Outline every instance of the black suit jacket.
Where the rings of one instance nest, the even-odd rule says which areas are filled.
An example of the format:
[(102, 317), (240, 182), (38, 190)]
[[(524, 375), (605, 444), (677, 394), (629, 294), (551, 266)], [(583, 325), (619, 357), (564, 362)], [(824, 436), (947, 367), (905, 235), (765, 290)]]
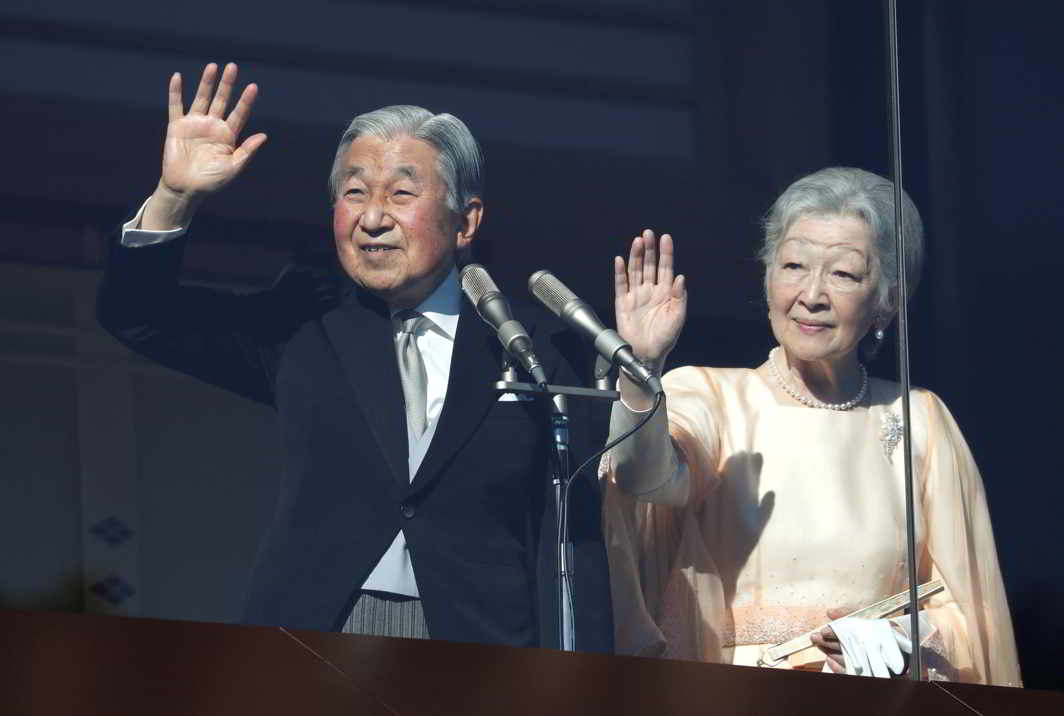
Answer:
[[(99, 323), (131, 348), (170, 367), (276, 407), (288, 462), (273, 522), (261, 549), (244, 617), (251, 623), (334, 630), (341, 626), (365, 579), (400, 529), (405, 532), (430, 632), (434, 638), (514, 645), (557, 646), (555, 518), (546, 457), (550, 436), (546, 410), (537, 402), (500, 402), (493, 384), (500, 372), (501, 347), (493, 334), (465, 301), (456, 335), (446, 400), (433, 441), (413, 481), (408, 478), (405, 417), (391, 322), (385, 304), (343, 277), (304, 270), (287, 271), (268, 291), (246, 296), (178, 285), (177, 277), (184, 239), (131, 250), (115, 243), (98, 296)], [(574, 594), (578, 649), (607, 652), (613, 649), (607, 566), (601, 537), (598, 486), (592, 469), (574, 482), (571, 506), (575, 572)], [(591, 365), (587, 347), (544, 311), (518, 305), (515, 310), (534, 338), (537, 351), (553, 383), (586, 384), (580, 364)], [(604, 439), (605, 426), (588, 400), (570, 400), (574, 468)]]

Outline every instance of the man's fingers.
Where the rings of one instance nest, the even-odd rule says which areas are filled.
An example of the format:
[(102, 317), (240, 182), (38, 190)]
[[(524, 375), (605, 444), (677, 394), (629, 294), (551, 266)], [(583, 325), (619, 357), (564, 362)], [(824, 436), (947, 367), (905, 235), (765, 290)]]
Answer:
[(189, 109), (190, 114), (196, 113), (201, 114), (206, 113), (218, 66), (214, 63), (209, 63), (204, 69), (193, 101)]
[(846, 665), (842, 656), (836, 657), (828, 655), (826, 661), (829, 667), (833, 673), (844, 674), (846, 673)]
[(238, 73), (237, 65), (231, 62), (226, 65), (224, 69), (216, 91), (208, 109), (207, 114), (213, 117), (221, 118), (224, 114), (233, 87)]
[(682, 274), (675, 277), (673, 281), (671, 294), (674, 299), (684, 299), (686, 295), (685, 277)]
[(171, 75), (168, 87), (168, 118), (169, 122), (173, 122), (181, 118), (184, 113), (182, 95), (182, 78), (180, 73), (176, 72)]
[(236, 105), (226, 120), (227, 124), (235, 137), (238, 137), (240, 133), (243, 129), (249, 117), (251, 108), (257, 96), (258, 88), (256, 84), (252, 83), (245, 87)]
[(234, 161), (242, 168), (254, 155), (257, 151), (267, 140), (267, 135), (264, 133), (259, 133), (249, 137), (234, 151), (233, 156)]

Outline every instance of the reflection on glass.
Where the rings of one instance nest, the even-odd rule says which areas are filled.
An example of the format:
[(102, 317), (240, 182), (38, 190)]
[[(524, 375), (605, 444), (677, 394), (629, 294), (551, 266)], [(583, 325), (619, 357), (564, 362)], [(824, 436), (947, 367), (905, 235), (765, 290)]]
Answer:
[[(632, 439), (615, 448), (606, 461), (607, 519), (619, 651), (707, 661), (888, 676), (905, 674), (909, 620), (895, 607), (827, 624), (907, 589), (903, 440), (900, 385), (869, 376), (862, 362), (876, 354), (896, 313), (897, 277), (892, 183), (858, 168), (828, 168), (796, 181), (775, 201), (764, 222), (765, 293), (775, 346), (760, 366), (745, 368), (682, 367), (665, 374), (666, 408)], [(920, 580), (945, 583), (921, 608), (927, 671), (931, 677), (1018, 685), (1016, 654), (981, 483), (967, 446), (944, 404), (930, 391), (916, 390), (911, 395)], [(683, 326), (687, 284), (674, 274), (672, 240), (646, 233), (634, 241), (627, 262), (616, 261), (617, 328), (648, 363), (661, 366)], [(611, 437), (620, 436), (651, 406), (650, 397), (622, 375), (622, 399), (612, 415)], [(913, 285), (922, 261), (921, 223), (914, 204), (905, 197), (906, 267)]]

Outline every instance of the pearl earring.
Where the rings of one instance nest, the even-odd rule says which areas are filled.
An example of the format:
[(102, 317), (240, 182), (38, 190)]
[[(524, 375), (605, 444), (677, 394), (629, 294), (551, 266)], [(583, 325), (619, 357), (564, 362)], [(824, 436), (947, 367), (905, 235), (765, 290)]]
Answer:
[(882, 341), (884, 338), (884, 330), (881, 328), (877, 328), (874, 333), (874, 336), (877, 341)]

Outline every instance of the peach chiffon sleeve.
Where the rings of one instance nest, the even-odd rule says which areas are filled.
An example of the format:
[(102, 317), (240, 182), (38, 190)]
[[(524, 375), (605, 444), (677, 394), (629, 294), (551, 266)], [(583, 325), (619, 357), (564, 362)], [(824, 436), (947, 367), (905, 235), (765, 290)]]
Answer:
[(626, 494), (616, 485), (609, 455), (600, 468), (604, 485), (604, 527), (610, 567), (615, 623), (615, 638), (617, 653), (660, 656), (715, 662), (722, 662), (721, 637), (725, 622), (726, 604), (720, 576), (690, 505), (697, 504), (719, 479), (718, 465), (721, 453), (719, 388), (707, 370), (686, 366), (667, 373), (662, 380), (667, 393), (668, 437), (688, 471), (690, 482), (687, 505), (672, 506), (641, 501)]
[[(933, 668), (941, 658), (940, 672), (950, 680), (999, 685), (1022, 686), (1011, 619), (1006, 599), (983, 482), (966, 441), (944, 403), (931, 391), (914, 390), (913, 412), (914, 428), (925, 428), (914, 434), (914, 446), (924, 439), (921, 504), (926, 538), (924, 550), (931, 571), (930, 578), (942, 578), (947, 588), (944, 593), (929, 600), (924, 612), (938, 633), (929, 643), (930, 652), (925, 660)], [(916, 415), (916, 405), (923, 405), (922, 415)]]

